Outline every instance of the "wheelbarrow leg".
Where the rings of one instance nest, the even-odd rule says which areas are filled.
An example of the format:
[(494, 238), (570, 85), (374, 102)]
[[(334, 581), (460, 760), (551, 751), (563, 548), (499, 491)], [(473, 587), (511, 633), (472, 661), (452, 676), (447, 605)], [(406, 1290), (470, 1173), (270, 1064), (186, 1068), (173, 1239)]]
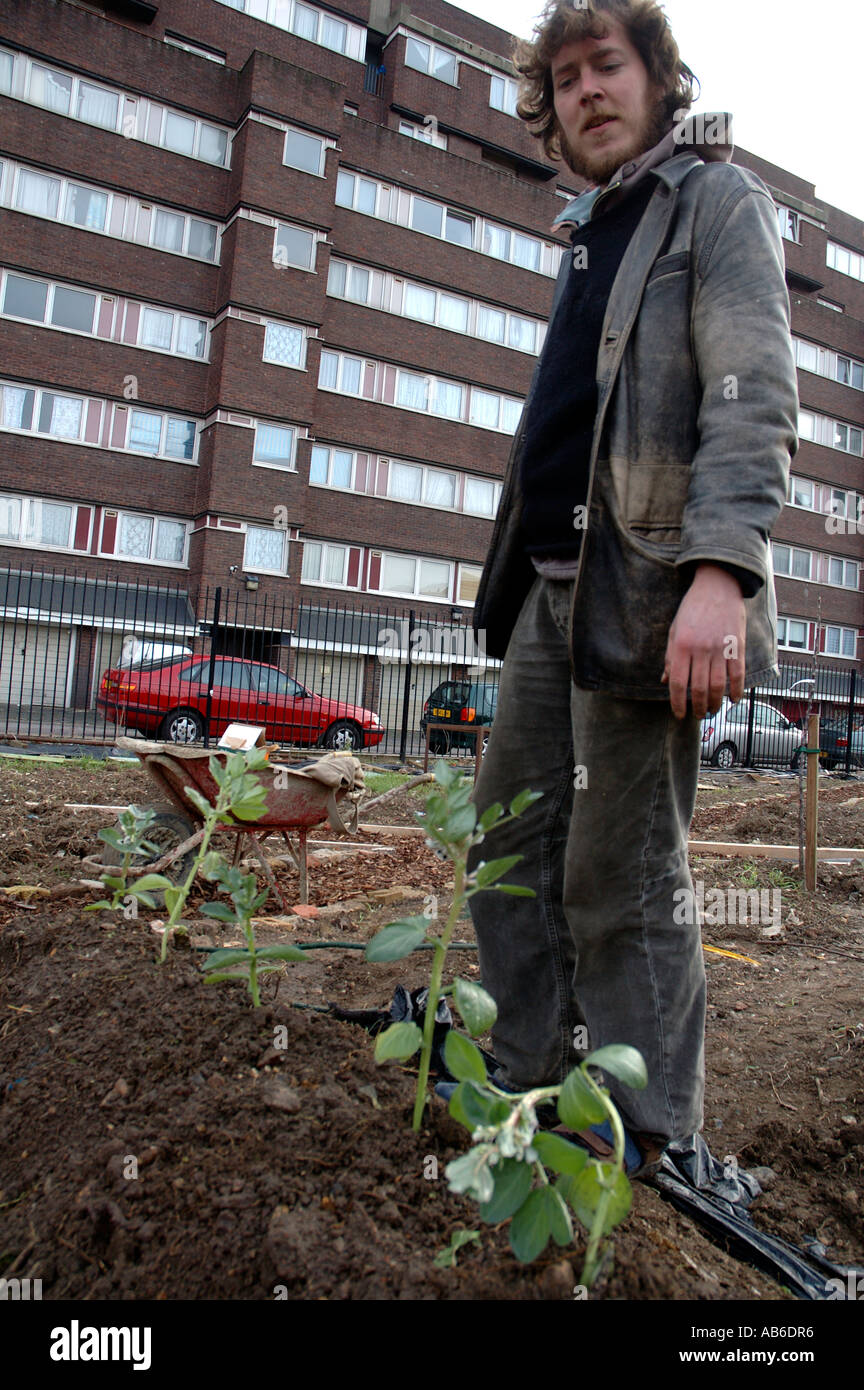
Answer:
[(308, 904), (308, 879), (307, 856), (307, 830), (305, 826), (298, 829), (299, 845), (299, 875), (300, 905)]
[(283, 912), (287, 912), (287, 907), (272, 870), (263, 850), (261, 843), (253, 833), (247, 832), (251, 841), (253, 850), (261, 865), (275, 897)]

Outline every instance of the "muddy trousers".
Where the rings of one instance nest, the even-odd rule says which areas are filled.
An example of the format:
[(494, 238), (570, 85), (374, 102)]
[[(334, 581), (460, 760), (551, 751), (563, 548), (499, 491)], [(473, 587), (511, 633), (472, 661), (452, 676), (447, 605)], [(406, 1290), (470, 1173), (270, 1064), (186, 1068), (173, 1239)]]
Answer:
[(479, 812), (496, 801), (506, 805), (524, 787), (544, 793), (522, 816), (487, 836), (468, 864), (517, 853), (524, 856), (506, 878), (534, 889), (535, 899), (487, 890), (470, 900), (483, 984), (498, 1003), (498, 1021), (492, 1035), (501, 1079), (518, 1088), (558, 1082), (589, 1051), (610, 1043), (629, 1043), (643, 1053), (649, 1078), (647, 1090), (632, 1090), (608, 1077), (609, 1087), (628, 1127), (670, 1140), (698, 1131), (703, 1120), (705, 977), (699, 926), (687, 861), (687, 837), (695, 801), (700, 752), (700, 722), (691, 714), (677, 721), (667, 702), (627, 700), (575, 687), (570, 676), (567, 635), (573, 582), (538, 579), (524, 603), (503, 664), (496, 717), (474, 796)]

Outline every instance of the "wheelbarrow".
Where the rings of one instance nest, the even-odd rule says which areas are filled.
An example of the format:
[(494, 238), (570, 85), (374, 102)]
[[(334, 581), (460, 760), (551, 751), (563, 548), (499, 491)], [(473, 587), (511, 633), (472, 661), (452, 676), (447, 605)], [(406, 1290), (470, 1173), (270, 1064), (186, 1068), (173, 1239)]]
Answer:
[[(223, 833), (235, 835), (233, 863), (238, 863), (245, 840), (258, 861), (283, 912), (288, 910), (263, 849), (263, 842), (274, 833), (280, 834), (299, 873), (299, 903), (308, 904), (307, 831), (327, 821), (336, 833), (353, 833), (357, 828), (359, 802), (364, 792), (362, 766), (350, 754), (332, 753), (301, 767), (271, 764), (255, 773), (264, 786), (267, 811), (259, 820), (242, 822), (234, 818), (218, 826), (214, 836)], [(147, 837), (159, 848), (146, 869), (161, 872), (175, 882), (185, 881), (204, 833), (202, 815), (186, 792), (191, 786), (213, 805), (219, 792), (208, 763), (214, 755), (224, 764), (231, 750), (219, 748), (205, 750), (120, 736), (118, 746), (137, 756), (165, 799), (151, 808), (157, 813)], [(347, 801), (350, 814), (346, 825), (338, 804)]]

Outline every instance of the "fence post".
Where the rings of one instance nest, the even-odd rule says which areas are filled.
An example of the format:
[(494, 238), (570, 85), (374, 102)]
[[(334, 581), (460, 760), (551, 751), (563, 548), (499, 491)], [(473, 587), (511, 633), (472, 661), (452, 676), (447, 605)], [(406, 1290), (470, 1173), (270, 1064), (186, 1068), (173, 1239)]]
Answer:
[(403, 696), (399, 759), (401, 763), (405, 764), (407, 753), (407, 731), (410, 697), (410, 684), (412, 668), (412, 635), (414, 630), (415, 610), (409, 610), (409, 622), (405, 678)]
[(210, 647), (205, 729), (204, 734), (204, 748), (210, 748), (210, 724), (212, 709), (212, 697), (215, 674), (216, 648), (216, 637), (220, 616), (222, 591), (221, 586), (216, 586), (214, 601), (214, 614), (210, 632)]
[(748, 767), (752, 766), (752, 755), (754, 739), (755, 707), (755, 687), (751, 687), (749, 694), (748, 717), (745, 754), (743, 760), (743, 764)]
[(854, 709), (854, 704), (856, 684), (856, 673), (854, 668), (851, 673), (849, 695), (849, 703), (847, 715), (847, 743), (845, 759), (844, 777), (848, 779), (851, 775), (851, 767)]

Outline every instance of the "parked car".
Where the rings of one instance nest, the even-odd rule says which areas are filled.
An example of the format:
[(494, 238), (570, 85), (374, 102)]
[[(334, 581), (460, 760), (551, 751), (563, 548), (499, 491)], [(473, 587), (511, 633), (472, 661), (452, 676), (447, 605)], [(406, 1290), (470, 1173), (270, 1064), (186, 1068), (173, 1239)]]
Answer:
[[(821, 726), (819, 735), (820, 761), (829, 770), (839, 766), (845, 767), (847, 752), (850, 742), (847, 735), (848, 723), (846, 717), (838, 721), (834, 721)], [(851, 751), (850, 766), (854, 769), (864, 767), (864, 725), (853, 726), (851, 742)]]
[[(741, 760), (746, 753), (750, 703), (746, 698), (734, 705), (725, 697), (717, 714), (706, 716), (702, 722), (702, 760), (722, 769), (729, 769)], [(752, 759), (754, 763), (784, 765), (796, 770), (801, 755), (800, 750), (807, 743), (801, 731), (769, 703), (756, 700), (754, 712)]]
[[(317, 744), (332, 749), (357, 749), (376, 746), (385, 734), (376, 712), (341, 700), (317, 696), (274, 666), (235, 657), (222, 656), (215, 661), (209, 734), (217, 739), (232, 721), (264, 726), (268, 738), (286, 743)], [(192, 656), (143, 667), (115, 667), (104, 672), (96, 704), (107, 717), (133, 730), (174, 743), (187, 744), (200, 740), (205, 732), (210, 657)]]
[[(427, 724), (446, 722), (453, 728), (434, 729), (430, 735), (430, 751), (437, 754), (445, 753), (452, 749), (465, 748), (474, 751), (476, 737), (464, 731), (471, 725), (491, 725), (494, 718), (498, 695), (498, 684), (461, 679), (444, 682), (434, 689), (424, 704), (420, 725), (421, 733), (425, 742)], [(482, 745), (485, 751), (486, 737)]]

